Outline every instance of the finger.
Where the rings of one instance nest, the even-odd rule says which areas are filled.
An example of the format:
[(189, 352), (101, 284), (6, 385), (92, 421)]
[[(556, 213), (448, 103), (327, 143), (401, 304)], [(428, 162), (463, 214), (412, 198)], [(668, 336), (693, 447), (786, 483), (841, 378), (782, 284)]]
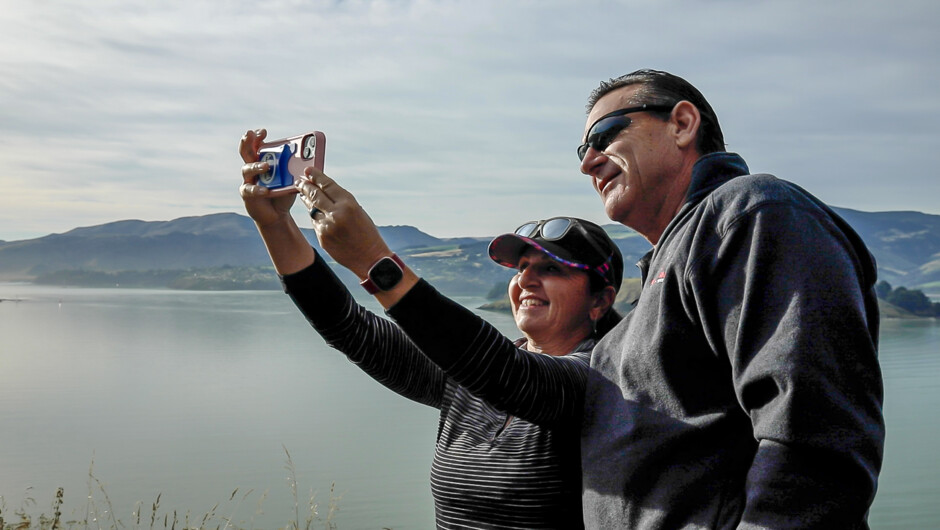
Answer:
[(312, 199), (311, 199), (301, 192), (299, 195), (303, 204), (308, 211), (310, 211), (317, 207), (313, 204), (313, 203)]
[(326, 220), (326, 212), (317, 207), (312, 199), (300, 193), (301, 200), (308, 212), (314, 226), (317, 227), (317, 221), (322, 221)]
[(245, 162), (252, 162), (258, 160), (258, 150), (263, 142), (267, 133), (265, 129), (261, 129), (249, 130), (244, 134), (239, 143), (239, 153)]
[(305, 178), (300, 178), (295, 184), (295, 186), (303, 198), (308, 199), (304, 201), (308, 207), (313, 206), (325, 211), (330, 210), (336, 202), (318, 186), (310, 180)]
[(269, 167), (267, 163), (263, 162), (250, 162), (242, 166), (243, 181), (248, 184), (254, 184), (258, 181), (258, 176), (269, 170)]
[(239, 190), (240, 196), (244, 199), (260, 198), (270, 196), (270, 190), (266, 187), (247, 182), (240, 185)]
[(354, 196), (321, 171), (312, 167), (306, 167), (303, 175), (311, 182), (321, 189), (327, 196), (331, 198), (333, 202), (343, 202), (350, 201), (355, 202)]
[(238, 150), (240, 155), (245, 162), (251, 162), (257, 159), (256, 150), (252, 149), (256, 138), (256, 131), (250, 130), (244, 134), (240, 140)]

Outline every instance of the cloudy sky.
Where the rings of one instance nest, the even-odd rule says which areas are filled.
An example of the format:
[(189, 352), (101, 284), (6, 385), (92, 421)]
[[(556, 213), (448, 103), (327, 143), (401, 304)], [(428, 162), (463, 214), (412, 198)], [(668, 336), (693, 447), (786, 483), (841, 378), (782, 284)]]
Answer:
[(0, 240), (25, 239), (123, 219), (163, 220), (222, 212), (240, 212), (238, 139), (249, 128), (266, 127), (274, 138), (320, 129), (327, 134), (326, 172), (355, 194), (379, 225), (411, 224), (439, 237), (496, 235), (530, 219), (566, 214), (606, 222), (599, 200), (578, 168), (575, 151), (584, 127), (586, 97), (599, 81), (647, 66), (683, 75), (703, 92), (718, 112), (729, 150), (743, 154), (754, 172), (771, 172), (809, 189), (829, 204), (868, 211), (911, 210), (940, 214), (940, 3), (933, 0), (686, 1), (334, 0), (0, 1)]

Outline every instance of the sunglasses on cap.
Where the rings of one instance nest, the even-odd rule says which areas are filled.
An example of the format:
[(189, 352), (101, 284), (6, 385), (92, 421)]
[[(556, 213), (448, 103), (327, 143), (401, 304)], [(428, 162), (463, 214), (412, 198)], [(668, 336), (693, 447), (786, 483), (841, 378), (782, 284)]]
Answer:
[(564, 238), (573, 229), (577, 230), (582, 237), (597, 254), (595, 262), (600, 264), (592, 267), (582, 263), (573, 262), (556, 257), (567, 265), (583, 269), (594, 269), (607, 279), (606, 271), (609, 267), (609, 262), (612, 253), (601, 248), (597, 243), (594, 236), (583, 227), (578, 219), (565, 217), (556, 217), (540, 221), (531, 221), (523, 224), (514, 231), (516, 235), (530, 239), (537, 238), (547, 241), (558, 241)]
[(609, 146), (621, 131), (631, 124), (631, 120), (626, 114), (646, 111), (663, 112), (672, 110), (675, 104), (663, 105), (642, 104), (643, 105), (616, 110), (600, 118), (592, 124), (586, 137), (586, 141), (577, 148), (579, 160), (583, 160), (589, 147), (602, 152)]

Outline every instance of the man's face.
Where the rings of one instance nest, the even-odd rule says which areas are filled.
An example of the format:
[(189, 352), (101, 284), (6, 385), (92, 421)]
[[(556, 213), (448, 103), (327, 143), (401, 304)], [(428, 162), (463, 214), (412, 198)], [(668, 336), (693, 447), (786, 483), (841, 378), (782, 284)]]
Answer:
[[(630, 124), (619, 133), (602, 152), (589, 147), (581, 164), (581, 172), (592, 177), (592, 184), (601, 198), (609, 218), (637, 230), (645, 235), (649, 225), (657, 226), (662, 218), (674, 176), (681, 166), (681, 158), (670, 130), (670, 122), (664, 121), (649, 112), (629, 113)], [(601, 98), (590, 111), (585, 127), (585, 137), (598, 119), (613, 111), (638, 105), (646, 102), (631, 99), (640, 87), (633, 85), (614, 90)]]

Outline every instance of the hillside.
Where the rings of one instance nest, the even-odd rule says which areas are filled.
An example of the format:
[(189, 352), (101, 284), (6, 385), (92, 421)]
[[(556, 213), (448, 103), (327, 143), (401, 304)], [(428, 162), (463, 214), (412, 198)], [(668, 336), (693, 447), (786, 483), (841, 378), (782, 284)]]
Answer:
[[(20, 280), (77, 285), (158, 286), (195, 289), (274, 288), (278, 286), (262, 242), (249, 218), (234, 212), (155, 222), (127, 220), (82, 228), (34, 239), (0, 243), (0, 280)], [(895, 286), (924, 289), (928, 293), (940, 292), (940, 216), (913, 212), (866, 212), (835, 208), (860, 234), (875, 256), (879, 267), (879, 278)], [(447, 294), (486, 294), (494, 285), (507, 282), (512, 272), (489, 261), (486, 251), (489, 238), (436, 238), (412, 226), (382, 226), (380, 231), (392, 249), (407, 258), (410, 265)], [(625, 277), (638, 276), (634, 265), (651, 247), (647, 241), (632, 230), (617, 224), (604, 226), (624, 255)], [(313, 231), (307, 228), (304, 232), (311, 245), (318, 247)], [(355, 282), (350, 274), (339, 271), (345, 282)]]
[(932, 283), (940, 283), (940, 216), (908, 211), (871, 213), (839, 208), (834, 209), (857, 231), (876, 258), (878, 265), (879, 279), (884, 280), (895, 286), (905, 286), (913, 288), (926, 288)]
[[(279, 285), (263, 244), (250, 218), (239, 214), (225, 213), (159, 222), (129, 220), (79, 228), (60, 234), (0, 244), (0, 280), (23, 280), (49, 284), (94, 286), (163, 287), (190, 289), (276, 289)], [(487, 241), (474, 238), (436, 238), (409, 226), (385, 226), (378, 229), (392, 249), (408, 259), (411, 266), (435, 282), (438, 287), (451, 294), (477, 294), (488, 291), (494, 283), (507, 280), (512, 273), (485, 258)], [(350, 285), (359, 282), (350, 273), (337, 266), (339, 276)], [(313, 229), (301, 229), (311, 245), (320, 250)]]

